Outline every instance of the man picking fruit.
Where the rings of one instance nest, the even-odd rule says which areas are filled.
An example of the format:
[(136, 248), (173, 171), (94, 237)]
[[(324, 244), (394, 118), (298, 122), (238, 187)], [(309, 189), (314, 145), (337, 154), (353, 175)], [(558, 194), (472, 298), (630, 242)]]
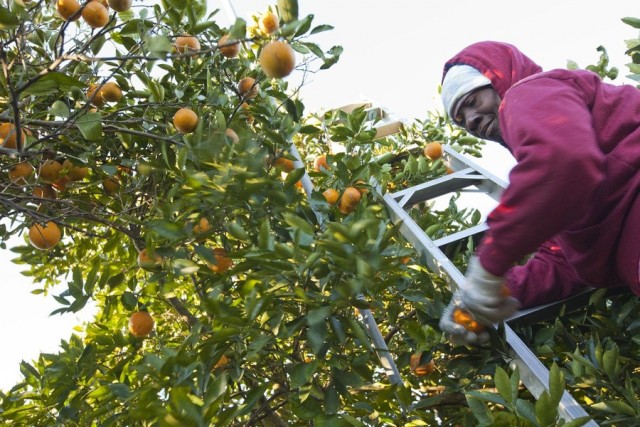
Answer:
[[(455, 322), (454, 314), (467, 313), (483, 327), (502, 321), (514, 314), (519, 306), (527, 307), (561, 299), (588, 287), (611, 287), (624, 284), (640, 296), (640, 91), (633, 86), (605, 84), (597, 74), (589, 71), (556, 69), (545, 71), (511, 44), (484, 41), (466, 47), (445, 63), (442, 86), (442, 102), (453, 122), (478, 137), (500, 143), (512, 153), (517, 163), (510, 172), (508, 188), (504, 191), (499, 204), (487, 217), (489, 228), (468, 264), (465, 283), (455, 292), (440, 321), (440, 327), (455, 343), (474, 344), (487, 342), (489, 335), (480, 328), (469, 328)], [(523, 265), (517, 265), (530, 254), (534, 255)]]

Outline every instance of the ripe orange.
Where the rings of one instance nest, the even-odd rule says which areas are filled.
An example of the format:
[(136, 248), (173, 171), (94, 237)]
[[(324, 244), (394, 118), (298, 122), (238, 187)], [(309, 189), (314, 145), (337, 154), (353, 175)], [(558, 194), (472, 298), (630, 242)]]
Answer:
[(330, 205), (334, 205), (338, 200), (340, 195), (339, 193), (336, 189), (330, 188), (323, 192), (323, 194), (326, 200)]
[(252, 124), (254, 120), (254, 117), (250, 114), (249, 109), (250, 106), (247, 102), (243, 102), (240, 106), (240, 116), (245, 118), (248, 124)]
[(93, 84), (89, 86), (86, 95), (87, 99), (91, 101), (91, 103), (97, 107), (101, 107), (107, 102), (118, 102), (122, 96), (122, 91), (119, 85), (113, 82), (106, 82), (101, 86), (98, 84)]
[(259, 27), (262, 32), (268, 35), (272, 34), (279, 29), (279, 19), (275, 14), (270, 11), (268, 11), (260, 18), (259, 23)]
[(57, 198), (56, 192), (51, 185), (38, 185), (33, 188), (32, 194), (36, 197), (38, 198), (55, 199)]
[(100, 3), (95, 1), (91, 1), (85, 5), (82, 11), (82, 17), (87, 24), (93, 28), (101, 28), (105, 26), (109, 21), (109, 13), (106, 7)]
[(193, 228), (193, 232), (196, 234), (206, 233), (210, 231), (212, 227), (210, 223), (207, 218), (203, 217), (201, 218), (200, 218), (198, 222)]
[(68, 21), (70, 20), (74, 21), (80, 18), (80, 14), (79, 14), (72, 18), (72, 17), (81, 7), (80, 3), (76, 0), (58, 0), (56, 5), (58, 13), (63, 19)]
[(63, 168), (67, 171), (65, 176), (69, 179), (73, 181), (78, 181), (82, 180), (87, 177), (89, 172), (89, 168), (84, 166), (75, 166), (69, 159), (65, 159), (62, 164)]
[(427, 143), (424, 149), (424, 155), (432, 160), (435, 160), (441, 157), (443, 152), (442, 149), (442, 144), (437, 141), (433, 141), (435, 142), (431, 142)]
[(331, 169), (327, 162), (326, 156), (324, 155), (320, 155), (314, 159), (314, 163), (313, 166), (315, 171), (319, 172), (323, 169), (320, 168), (323, 168), (327, 170)]
[(239, 142), (239, 137), (236, 132), (232, 129), (231, 128), (227, 128), (225, 131), (225, 136), (231, 140), (231, 142), (235, 144), (235, 143)]
[(263, 46), (259, 59), (260, 65), (267, 76), (273, 78), (282, 78), (287, 76), (291, 73), (295, 66), (295, 54), (293, 48), (287, 43), (280, 41), (273, 41)]
[(354, 187), (346, 187), (341, 197), (338, 205), (338, 209), (341, 213), (346, 214), (353, 212), (356, 208), (360, 201), (362, 196), (360, 192)]
[(243, 98), (248, 99), (255, 97), (258, 92), (258, 86), (255, 82), (255, 79), (251, 77), (244, 77), (238, 82), (237, 89), (239, 93)]
[(11, 181), (17, 184), (26, 184), (29, 177), (31, 177), (35, 169), (32, 165), (26, 162), (22, 162), (15, 165), (10, 168), (8, 174)]
[(103, 99), (108, 102), (117, 102), (121, 99), (122, 95), (122, 91), (119, 85), (113, 82), (107, 82), (98, 90)]
[(66, 190), (66, 186), (70, 180), (66, 176), (62, 176), (62, 177), (53, 183), (53, 187), (59, 191), (63, 191)]
[(194, 131), (198, 123), (198, 115), (194, 111), (189, 108), (184, 107), (178, 110), (175, 114), (173, 118), (173, 122), (174, 126), (179, 132), (184, 133), (190, 133)]
[(225, 249), (221, 248), (214, 248), (213, 252), (216, 263), (214, 264), (208, 264), (208, 267), (215, 273), (223, 273), (233, 266), (233, 262), (231, 258), (228, 257)]
[(174, 46), (177, 52), (182, 53), (196, 52), (201, 49), (201, 45), (199, 41), (196, 37), (186, 35), (184, 36), (177, 37), (174, 43)]
[(223, 354), (218, 361), (214, 366), (214, 369), (218, 369), (223, 368), (229, 364), (229, 360), (227, 356)]
[(162, 266), (163, 260), (161, 256), (157, 255), (152, 259), (149, 255), (146, 248), (140, 251), (138, 255), (137, 262), (139, 267), (148, 270), (156, 269)]
[(120, 186), (120, 181), (115, 177), (110, 177), (112, 176), (105, 178), (102, 182), (102, 184), (106, 194), (110, 195), (114, 195), (118, 190)]
[(435, 370), (435, 363), (432, 358), (426, 363), (421, 363), (423, 352), (415, 352), (410, 358), (410, 366), (411, 372), (418, 376), (425, 376), (431, 373)]
[(38, 175), (41, 181), (47, 183), (53, 183), (57, 181), (60, 177), (60, 173), (63, 167), (61, 163), (55, 160), (50, 159), (43, 162), (40, 166)]
[[(3, 140), (2, 144), (5, 148), (12, 149), (17, 149), (17, 131), (15, 125), (10, 123), (2, 123), (0, 126), (0, 136)], [(23, 147), (26, 140), (26, 136), (27, 132), (25, 128), (21, 128), (21, 135), (22, 145)]]
[(98, 84), (91, 84), (87, 90), (86, 95), (87, 98), (94, 106), (99, 107), (103, 106), (105, 102), (104, 98), (100, 94), (98, 90), (99, 86)]
[(472, 332), (478, 333), (483, 331), (484, 327), (477, 322), (471, 315), (470, 313), (459, 308), (454, 309), (452, 317), (454, 322), (461, 325), (466, 329)]
[(44, 226), (36, 223), (31, 226), (28, 233), (30, 243), (37, 249), (42, 250), (47, 250), (53, 247), (60, 242), (62, 235), (60, 230), (56, 223), (50, 221)]
[(294, 162), (291, 160), (283, 157), (279, 157), (273, 161), (273, 166), (276, 167), (276, 168), (288, 173), (294, 170), (295, 168)]
[(108, 1), (106, 0), (88, 0), (90, 1), (94, 1), (98, 2), (104, 6), (104, 7), (108, 9), (109, 7)]
[(132, 0), (108, 0), (108, 3), (110, 7), (114, 10), (118, 12), (123, 12), (129, 10), (132, 4)]
[(369, 191), (368, 187), (367, 189), (366, 187), (367, 183), (365, 181), (361, 180), (357, 180), (355, 183), (355, 185), (358, 190), (361, 194), (362, 195), (367, 194)]
[(146, 311), (137, 311), (132, 314), (129, 319), (128, 328), (131, 334), (137, 338), (141, 338), (146, 336), (150, 334), (153, 329), (154, 325), (154, 321), (151, 315)]
[(230, 40), (228, 33), (219, 39), (217, 46), (222, 55), (228, 58), (233, 58), (239, 55), (240, 49), (240, 42), (236, 40)]

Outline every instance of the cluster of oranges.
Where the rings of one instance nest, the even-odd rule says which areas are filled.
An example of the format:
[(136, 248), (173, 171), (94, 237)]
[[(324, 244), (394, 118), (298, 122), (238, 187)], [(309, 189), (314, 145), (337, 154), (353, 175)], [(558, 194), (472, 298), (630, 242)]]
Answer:
[[(62, 163), (54, 159), (46, 159), (39, 166), (37, 171), (31, 163), (24, 161), (17, 163), (10, 168), (8, 174), (13, 185), (28, 186), (37, 173), (37, 185), (33, 185), (32, 195), (40, 199), (57, 199), (56, 189), (62, 191), (70, 181), (79, 181), (85, 179), (89, 173), (89, 167), (76, 165), (70, 159), (65, 159)], [(62, 232), (56, 223), (51, 220), (44, 223), (35, 223), (30, 226), (28, 234), (29, 240), (33, 247), (40, 250), (49, 250), (59, 243), (62, 237)]]
[(120, 12), (128, 11), (132, 4), (132, 0), (90, 0), (82, 6), (77, 0), (57, 0), (56, 7), (59, 14), (65, 21), (75, 21), (82, 18), (86, 24), (93, 28), (101, 28), (106, 26), (109, 21), (109, 7), (115, 11)]

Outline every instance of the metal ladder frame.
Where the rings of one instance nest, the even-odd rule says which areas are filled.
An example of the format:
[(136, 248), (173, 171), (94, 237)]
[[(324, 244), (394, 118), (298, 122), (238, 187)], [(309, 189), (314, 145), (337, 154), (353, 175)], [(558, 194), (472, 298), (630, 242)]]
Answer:
[[(488, 195), (497, 202), (508, 183), (448, 146), (443, 144), (443, 157), (454, 173), (399, 191), (382, 195), (381, 189), (377, 186), (377, 192), (381, 197), (393, 222), (407, 241), (416, 249), (431, 270), (446, 277), (453, 291), (464, 281), (464, 276), (446, 255), (441, 248), (449, 244), (483, 232), (487, 229), (486, 222), (436, 240), (430, 239), (407, 212), (415, 204), (471, 187)], [(537, 400), (544, 391), (549, 391), (549, 371), (536, 356), (515, 333), (510, 326), (511, 322), (528, 319), (547, 319), (558, 314), (567, 301), (584, 300), (593, 290), (589, 290), (565, 300), (520, 311), (506, 321), (504, 325), (506, 341), (509, 347), (509, 356), (504, 359), (520, 371), (521, 381)], [(579, 403), (565, 390), (559, 403), (559, 415), (567, 421), (589, 416)], [(594, 427), (599, 425), (594, 421), (588, 421), (585, 426)]]

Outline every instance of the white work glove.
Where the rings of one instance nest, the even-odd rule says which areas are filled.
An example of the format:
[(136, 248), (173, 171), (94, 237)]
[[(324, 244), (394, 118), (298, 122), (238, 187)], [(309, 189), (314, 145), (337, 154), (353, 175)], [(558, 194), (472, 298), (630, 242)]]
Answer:
[[(456, 345), (462, 344), (471, 345), (488, 343), (489, 335), (484, 329), (513, 315), (520, 306), (519, 301), (505, 293), (504, 279), (493, 275), (484, 269), (476, 256), (472, 256), (469, 261), (464, 283), (454, 294), (449, 304), (443, 312), (440, 321), (440, 329), (450, 336), (452, 343)], [(475, 331), (470, 330), (464, 326), (455, 322), (452, 316), (457, 308), (466, 312), (480, 325)]]

